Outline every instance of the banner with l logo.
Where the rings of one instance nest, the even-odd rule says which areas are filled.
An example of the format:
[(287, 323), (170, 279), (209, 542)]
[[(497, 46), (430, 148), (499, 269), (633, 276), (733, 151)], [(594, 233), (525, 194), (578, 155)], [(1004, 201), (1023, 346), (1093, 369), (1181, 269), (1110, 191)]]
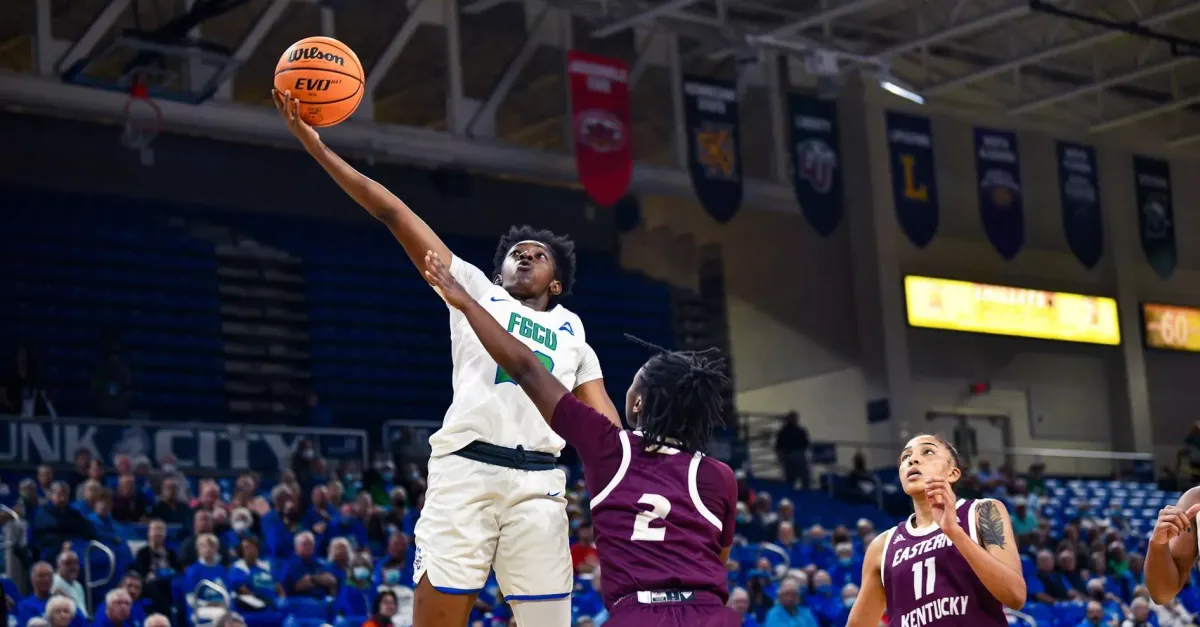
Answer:
[(927, 246), (937, 232), (939, 221), (938, 196), (931, 124), (928, 118), (892, 111), (887, 112), (887, 134), (895, 209), (900, 226), (912, 244), (920, 248)]

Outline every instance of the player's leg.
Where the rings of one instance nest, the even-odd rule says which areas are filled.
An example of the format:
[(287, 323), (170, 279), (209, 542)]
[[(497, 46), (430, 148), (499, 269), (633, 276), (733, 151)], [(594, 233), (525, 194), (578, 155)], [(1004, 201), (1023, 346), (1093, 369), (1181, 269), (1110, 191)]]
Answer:
[(494, 509), (495, 489), (503, 469), (450, 455), (431, 459), (425, 504), (415, 530), (416, 544), (414, 563), (414, 627), (440, 627), (465, 624), (479, 592), (485, 584), (496, 551), (499, 529)]
[(504, 596), (510, 603), (518, 625), (532, 625), (540, 627), (569, 627), (571, 620), (570, 596), (574, 582), (570, 557), (565, 492), (565, 475), (561, 470), (525, 471), (511, 470), (510, 491), (503, 510), (498, 512), (500, 532), (494, 563), (498, 583)]

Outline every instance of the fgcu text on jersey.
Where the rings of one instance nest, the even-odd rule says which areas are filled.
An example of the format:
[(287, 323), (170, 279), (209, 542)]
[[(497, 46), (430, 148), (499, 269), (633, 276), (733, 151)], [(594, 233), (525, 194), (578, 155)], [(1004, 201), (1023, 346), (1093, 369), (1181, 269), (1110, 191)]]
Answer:
[[(934, 524), (921, 528), (914, 527), (911, 516), (907, 521), (888, 531), (883, 555), (881, 576), (885, 587), (889, 627), (961, 626), (972, 627), (983, 625), (1007, 625), (1003, 607), (988, 591), (962, 555), (945, 534)], [(977, 500), (959, 500), (956, 508), (959, 524), (969, 533), (972, 540), (978, 541), (975, 527)]]

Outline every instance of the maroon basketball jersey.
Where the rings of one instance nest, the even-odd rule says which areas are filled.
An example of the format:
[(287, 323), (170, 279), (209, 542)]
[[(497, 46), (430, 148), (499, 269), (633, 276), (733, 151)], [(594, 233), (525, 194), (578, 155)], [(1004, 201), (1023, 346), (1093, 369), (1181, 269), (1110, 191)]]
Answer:
[(710, 592), (719, 596), (723, 604), (728, 598), (726, 570), (719, 553), (731, 544), (736, 510), (736, 482), (729, 467), (718, 460), (669, 448), (644, 451), (639, 433), (618, 429), (602, 416), (569, 394), (557, 406), (551, 427), (579, 451), (591, 495), (591, 511), (602, 575), (602, 596), (610, 612), (615, 601), (627, 596), (671, 591)]
[[(882, 559), (882, 581), (885, 587), (889, 627), (901, 627), (1007, 625), (1002, 604), (992, 596), (948, 537), (935, 524), (921, 529), (914, 526), (914, 517), (887, 532)], [(978, 541), (975, 525), (977, 500), (959, 500), (956, 508), (959, 524), (968, 531), (972, 540)]]

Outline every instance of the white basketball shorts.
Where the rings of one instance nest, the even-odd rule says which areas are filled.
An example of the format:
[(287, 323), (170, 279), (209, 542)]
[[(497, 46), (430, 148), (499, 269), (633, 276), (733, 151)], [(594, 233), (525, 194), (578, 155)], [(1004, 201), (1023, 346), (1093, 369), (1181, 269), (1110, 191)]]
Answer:
[(477, 462), (451, 454), (430, 459), (425, 503), (415, 529), (414, 587), (426, 576), (435, 589), (448, 594), (472, 594), (483, 590), (491, 568), (495, 570), (500, 589), (507, 601), (535, 601), (569, 597), (573, 588), (573, 569), (570, 556), (565, 491), (565, 474), (562, 470), (523, 471)]

